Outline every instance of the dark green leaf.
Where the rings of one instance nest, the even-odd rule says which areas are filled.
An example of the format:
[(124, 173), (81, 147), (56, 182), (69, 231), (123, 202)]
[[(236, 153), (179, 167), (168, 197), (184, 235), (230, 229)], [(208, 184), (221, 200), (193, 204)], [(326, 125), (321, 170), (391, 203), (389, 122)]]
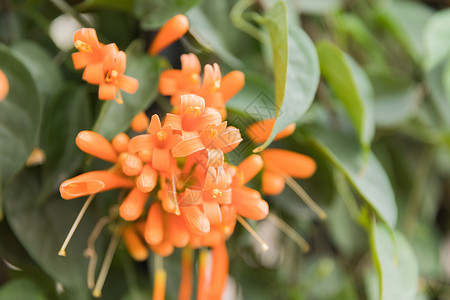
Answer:
[(46, 154), (46, 161), (42, 168), (43, 174), (42, 192), (41, 197), (46, 197), (47, 191), (57, 191), (61, 181), (71, 176), (74, 171), (79, 167), (83, 157), (83, 152), (78, 149), (75, 144), (75, 138), (79, 132), (90, 127), (90, 109), (88, 101), (88, 96), (85, 89), (74, 85), (64, 85), (48, 100), (44, 114), (44, 118), (42, 132), (41, 145)]
[[(8, 79), (10, 87), (9, 93), (6, 99), (0, 102), (0, 143), (0, 200), (4, 188), (13, 175), (19, 171), (23, 166), (36, 143), (40, 125), (43, 101), (30, 74), (25, 67), (7, 48), (2, 46), (0, 49), (0, 68), (5, 74)], [(0, 201), (0, 213), (2, 206)]]
[(425, 28), (423, 33), (424, 43), (426, 51), (426, 55), (424, 63), (424, 67), (428, 70), (430, 70), (437, 66), (440, 63), (444, 61), (449, 57), (450, 53), (450, 31), (447, 29), (450, 28), (450, 9), (446, 9), (438, 12), (433, 15), (428, 21)]
[(291, 123), (296, 122), (307, 110), (310, 106), (314, 98), (319, 81), (319, 68), (317, 56), (313, 43), (305, 32), (300, 27), (294, 26), (288, 26), (287, 21), (286, 6), (283, 2), (279, 2), (266, 14), (264, 23), (267, 27), (270, 35), (273, 54), (273, 60), (275, 83), (275, 113), (276, 121), (270, 136), (266, 142), (254, 151), (259, 152), (268, 146), (273, 140), (276, 135)]
[(374, 135), (375, 127), (373, 112), (373, 89), (371, 83), (362, 69), (355, 61), (330, 42), (323, 41), (318, 44), (317, 47), (322, 75), (330, 86), (337, 97), (344, 105), (357, 131), (361, 145), (366, 153), (370, 150), (370, 144)]
[(87, 242), (88, 235), (93, 226), (93, 216), (88, 212), (78, 228), (67, 250), (68, 257), (60, 257), (57, 253), (75, 217), (82, 205), (80, 199), (69, 201), (63, 200), (59, 197), (55, 197), (42, 206), (37, 203), (36, 198), (40, 189), (37, 176), (33, 176), (33, 170), (26, 170), (16, 176), (9, 186), (5, 196), (5, 215), (14, 233), (31, 256), (50, 277), (61, 283), (68, 294), (75, 295), (75, 299), (87, 299), (88, 291), (86, 282), (87, 260), (82, 254)]
[(186, 0), (182, 1), (176, 0), (158, 0), (154, 1), (142, 0), (134, 0), (134, 11), (136, 15), (141, 21), (141, 26), (144, 30), (148, 30), (155, 29), (162, 26), (166, 22), (171, 18), (178, 14), (186, 14), (189, 10), (200, 2), (200, 0)]
[(43, 300), (47, 299), (44, 293), (41, 289), (36, 283), (29, 279), (25, 278), (20, 278), (7, 282), (0, 290), (0, 300)]
[(394, 238), (386, 227), (382, 225), (377, 225), (372, 219), (371, 232), (371, 240), (372, 254), (379, 272), (378, 277), (381, 282), (379, 285), (379, 295), (378, 299), (383, 300), (409, 300), (414, 299), (417, 293), (419, 277), (418, 270), (418, 265), (416, 257), (411, 247), (403, 235), (399, 231), (394, 230)]
[(132, 95), (126, 93), (122, 93), (124, 104), (119, 104), (114, 101), (108, 101), (104, 103), (101, 109), (100, 114), (94, 125), (93, 130), (110, 140), (115, 137), (118, 133), (125, 131), (134, 117), (140, 112), (146, 109), (155, 99), (157, 94), (158, 88), (159, 75), (162, 68), (162, 64), (160, 59), (146, 55), (137, 56), (127, 55), (127, 65), (126, 74), (139, 80), (139, 87), (136, 93)]
[(381, 219), (391, 227), (394, 228), (397, 221), (397, 208), (394, 193), (388, 177), (375, 155), (370, 152), (368, 159), (367, 165), (362, 169), (363, 156), (354, 138), (342, 133), (330, 130), (313, 130), (307, 134), (309, 139), (336, 167), (342, 171), (358, 192), (376, 212)]
[(62, 76), (61, 72), (55, 64), (53, 63), (51, 55), (43, 48), (39, 44), (29, 41), (21, 41), (11, 46), (11, 49), (14, 55), (25, 65), (32, 76), (41, 95), (46, 96), (50, 95), (61, 83)]
[(133, 13), (133, 5), (134, 1), (132, 0), (128, 1), (118, 0), (86, 0), (76, 6), (77, 10), (83, 11), (88, 10), (97, 9), (101, 8), (112, 9), (129, 13)]

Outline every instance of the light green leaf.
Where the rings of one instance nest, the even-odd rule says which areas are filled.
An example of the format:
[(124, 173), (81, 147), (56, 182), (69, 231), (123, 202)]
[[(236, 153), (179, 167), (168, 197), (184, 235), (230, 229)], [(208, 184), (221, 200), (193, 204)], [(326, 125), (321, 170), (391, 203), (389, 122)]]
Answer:
[(117, 134), (126, 130), (134, 117), (140, 112), (146, 109), (156, 99), (158, 88), (159, 75), (162, 69), (162, 61), (158, 58), (145, 55), (133, 56), (135, 55), (127, 55), (127, 68), (125, 73), (130, 76), (139, 80), (139, 88), (135, 94), (122, 93), (124, 104), (119, 104), (114, 101), (108, 101), (103, 104), (102, 108), (93, 128), (93, 130), (102, 135), (109, 140), (115, 137)]
[(4, 46), (0, 46), (0, 68), (5, 74), (9, 82), (9, 93), (5, 100), (0, 102), (0, 142), (0, 183), (0, 217), (2, 209), (1, 200), (4, 188), (13, 175), (17, 173), (24, 165), (28, 157), (36, 143), (40, 125), (43, 101), (30, 74), (24, 65)]
[(30, 255), (53, 280), (62, 284), (68, 295), (72, 295), (74, 299), (87, 299), (89, 293), (86, 283), (87, 260), (83, 255), (83, 251), (86, 247), (87, 238), (94, 225), (94, 218), (89, 210), (84, 217), (67, 250), (67, 257), (60, 257), (57, 253), (73, 221), (82, 205), (80, 199), (69, 201), (62, 200), (59, 196), (51, 199), (43, 205), (38, 204), (36, 197), (40, 190), (39, 180), (33, 169), (27, 169), (14, 178), (5, 194), (5, 216), (15, 235)]
[(25, 65), (32, 76), (41, 95), (46, 96), (50, 95), (54, 90), (57, 87), (61, 84), (62, 76), (60, 69), (55, 65), (50, 54), (38, 44), (30, 41), (21, 41), (11, 46), (12, 53)]
[(25, 278), (19, 278), (8, 282), (1, 287), (0, 292), (0, 300), (43, 300), (47, 299), (44, 293), (40, 287), (36, 283), (29, 279)]
[(185, 0), (181, 1), (177, 0), (157, 0), (153, 1), (143, 0), (134, 0), (134, 12), (137, 17), (141, 20), (141, 25), (142, 29), (147, 30), (151, 30), (160, 27), (171, 18), (178, 14), (186, 14), (190, 9), (198, 4), (201, 0)]
[(358, 64), (350, 57), (330, 42), (324, 41), (317, 44), (317, 50), (319, 57), (321, 73), (333, 91), (336, 96), (343, 104), (358, 133), (359, 140), (365, 153), (370, 152), (370, 144), (374, 135), (375, 127), (373, 112), (373, 88), (367, 76)]
[(381, 5), (377, 11), (377, 20), (394, 35), (404, 48), (416, 62), (420, 62), (422, 59), (425, 51), (422, 37), (425, 25), (428, 20), (432, 16), (433, 12), (428, 6), (416, 1), (380, 1)]
[(216, 25), (217, 20), (211, 18), (211, 15), (206, 12), (199, 5), (189, 11), (187, 14), (190, 24), (189, 31), (201, 45), (209, 51), (213, 52), (227, 64), (234, 68), (242, 68), (246, 65), (241, 60), (232, 53), (231, 48), (223, 32), (219, 29), (217, 23)]
[(450, 31), (447, 29), (450, 28), (450, 8), (439, 11), (434, 14), (428, 21), (425, 27), (423, 35), (423, 41), (425, 46), (426, 54), (424, 64), (425, 70), (431, 70), (439, 64), (448, 58), (450, 53)]
[(44, 113), (44, 118), (42, 126), (42, 131), (41, 146), (46, 154), (46, 162), (42, 167), (43, 177), (41, 197), (46, 197), (48, 193), (58, 191), (58, 187), (62, 180), (71, 176), (75, 170), (79, 167), (83, 157), (83, 152), (78, 149), (75, 144), (75, 138), (80, 131), (90, 128), (90, 108), (86, 89), (73, 85), (63, 85), (59, 89), (48, 101)]
[(417, 259), (411, 247), (403, 235), (395, 229), (393, 237), (389, 230), (381, 224), (377, 225), (372, 219), (371, 230), (371, 247), (373, 257), (377, 267), (379, 283), (379, 295), (378, 299), (383, 300), (414, 300), (417, 293), (419, 277)]
[(275, 113), (276, 121), (270, 136), (266, 142), (253, 151), (257, 152), (261, 151), (271, 143), (276, 135), (291, 123), (296, 122), (307, 110), (310, 106), (314, 98), (319, 81), (320, 74), (317, 55), (312, 42), (308, 36), (300, 27), (287, 25), (286, 6), (284, 2), (279, 2), (266, 14), (264, 23), (267, 27), (271, 38), (275, 83)]
[(374, 154), (369, 152), (367, 164), (362, 170), (363, 156), (355, 139), (351, 136), (336, 131), (315, 129), (307, 133), (308, 140), (317, 147), (347, 178), (362, 197), (374, 210), (381, 219), (393, 229), (397, 221), (397, 208), (393, 189), (385, 171)]
[(317, 0), (313, 1), (305, 0), (296, 0), (297, 3), (300, 10), (303, 14), (310, 15), (324, 15), (332, 13), (339, 10), (342, 6), (343, 4), (343, 0)]
[(435, 108), (436, 109), (439, 121), (445, 125), (445, 127), (450, 128), (450, 95), (446, 94), (446, 90), (449, 89), (444, 85), (448, 84), (446, 77), (447, 73), (445, 69), (445, 65), (442, 63), (439, 64), (433, 69), (425, 73), (425, 80), (428, 87), (431, 93), (431, 99)]

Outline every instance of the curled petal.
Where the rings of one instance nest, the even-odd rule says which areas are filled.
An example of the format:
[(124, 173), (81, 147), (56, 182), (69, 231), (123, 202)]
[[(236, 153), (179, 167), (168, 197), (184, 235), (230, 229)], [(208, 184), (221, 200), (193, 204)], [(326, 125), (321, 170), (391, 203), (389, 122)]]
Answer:
[(264, 160), (265, 167), (269, 170), (276, 172), (281, 172), (286, 174), (295, 178), (308, 178), (313, 175), (316, 169), (316, 163), (311, 157), (291, 151), (279, 149), (265, 149), (261, 154)]
[(115, 85), (111, 84), (100, 84), (99, 87), (99, 91), (98, 95), (100, 100), (112, 100), (116, 99), (117, 94), (117, 90)]
[(138, 80), (132, 77), (125, 75), (119, 75), (117, 81), (118, 79), (117, 86), (118, 88), (130, 94), (134, 94), (137, 90), (139, 86), (139, 84)]
[(217, 143), (217, 147), (221, 149), (225, 153), (231, 152), (233, 150), (238, 146), (243, 139), (242, 138), (239, 129), (236, 128), (232, 126), (228, 126), (225, 130), (223, 134), (219, 136)]
[(182, 130), (182, 126), (181, 117), (178, 115), (167, 113), (164, 121), (164, 125), (168, 125), (172, 126), (173, 130)]
[(202, 203), (202, 192), (200, 189), (190, 188), (186, 188), (182, 199), (179, 204), (184, 207), (185, 206), (189, 206), (196, 205)]
[(135, 188), (131, 190), (131, 191), (125, 199), (120, 206), (119, 211), (120, 215), (124, 220), (129, 221), (133, 221), (138, 219), (141, 215), (147, 200), (148, 194), (142, 193), (139, 189)]
[(242, 177), (241, 176), (242, 181), (241, 183), (242, 185), (246, 183), (256, 176), (257, 173), (262, 169), (264, 165), (264, 162), (260, 155), (254, 154), (252, 154), (238, 165), (238, 172)]
[[(99, 49), (100, 45), (96, 32), (94, 28), (81, 28), (74, 33), (73, 40), (77, 50), (81, 51), (85, 51), (89, 53), (91, 53)], [(78, 47), (77, 48), (78, 44), (77, 41), (79, 41), (83, 43), (88, 45), (89, 47), (84, 46), (82, 45)]]
[(222, 122), (222, 118), (220, 113), (215, 109), (208, 107), (204, 110), (204, 113), (198, 117), (197, 124), (197, 130), (200, 131), (206, 128), (208, 125), (213, 124), (217, 125), (221, 123)]
[(148, 193), (152, 191), (156, 185), (158, 176), (156, 170), (155, 170), (148, 164), (146, 164), (143, 168), (140, 174), (136, 179), (136, 186), (144, 193)]
[(87, 65), (84, 72), (83, 73), (83, 79), (89, 83), (92, 84), (99, 84), (103, 82), (104, 80), (103, 66), (102, 63), (94, 63), (96, 64), (91, 64)]
[(155, 55), (172, 43), (180, 38), (188, 31), (189, 27), (189, 22), (186, 16), (179, 14), (167, 21), (159, 31), (152, 43), (148, 51), (151, 55)]
[(136, 136), (131, 139), (128, 146), (128, 152), (132, 154), (145, 150), (149, 150), (153, 148), (152, 137), (148, 134), (142, 134), (137, 136)]
[(196, 137), (192, 138), (183, 140), (176, 145), (172, 150), (172, 155), (175, 157), (185, 157), (191, 154), (201, 150), (205, 149), (205, 147), (202, 142), (199, 136)]
[(111, 143), (105, 138), (101, 135), (95, 132), (86, 130), (79, 133), (76, 138), (76, 145), (84, 152), (99, 158), (106, 161), (112, 162), (116, 162), (118, 157)]
[(285, 184), (284, 178), (280, 175), (278, 173), (272, 172), (268, 170), (264, 170), (263, 172), (262, 179), (262, 192), (266, 195), (275, 195), (279, 194), (284, 190)]
[(209, 221), (211, 225), (214, 225), (219, 224), (222, 222), (222, 218), (220, 208), (218, 204), (213, 202), (203, 202), (203, 206), (205, 214)]
[(181, 214), (188, 229), (192, 234), (197, 235), (203, 235), (207, 234), (210, 230), (210, 224), (208, 219), (203, 211), (196, 205), (192, 205), (190, 206), (180, 207)]
[(144, 236), (147, 243), (151, 245), (156, 245), (160, 244), (163, 240), (164, 236), (163, 213), (161, 206), (159, 202), (153, 202), (149, 209), (148, 216), (146, 221), (145, 230)]
[(147, 246), (143, 243), (141, 239), (135, 230), (130, 226), (126, 226), (123, 231), (122, 233), (122, 237), (125, 245), (128, 251), (133, 258), (137, 261), (143, 261), (147, 259), (148, 255), (148, 251)]
[(139, 174), (142, 170), (143, 166), (143, 162), (142, 161), (137, 155), (131, 154), (127, 154), (126, 157), (122, 163), (122, 172), (128, 176), (135, 176)]
[(60, 192), (63, 199), (71, 199), (75, 198), (105, 191), (117, 188), (130, 188), (134, 186), (134, 182), (130, 180), (121, 176), (119, 176), (107, 171), (93, 171), (91, 172), (85, 173), (65, 181), (60, 185)]
[(256, 220), (260, 220), (265, 218), (269, 212), (269, 208), (267, 202), (261, 198), (261, 195), (257, 191), (247, 187), (243, 186), (243, 187), (233, 189), (232, 202), (236, 208), (236, 212), (246, 218)]
[(192, 114), (190, 113), (198, 114), (202, 113), (205, 109), (205, 101), (202, 97), (192, 94), (181, 95), (180, 115), (187, 114)]

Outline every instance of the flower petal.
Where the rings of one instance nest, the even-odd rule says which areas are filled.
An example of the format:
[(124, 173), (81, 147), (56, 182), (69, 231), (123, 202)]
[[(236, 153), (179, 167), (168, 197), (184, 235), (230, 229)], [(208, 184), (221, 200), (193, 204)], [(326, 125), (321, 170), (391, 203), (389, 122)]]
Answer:
[(281, 193), (284, 189), (285, 185), (285, 181), (283, 177), (277, 173), (268, 170), (264, 170), (263, 172), (262, 179), (262, 192), (266, 195), (277, 195)]
[(166, 22), (157, 34), (150, 47), (148, 51), (150, 55), (155, 55), (172, 43), (180, 38), (188, 31), (189, 27), (189, 22), (186, 16), (180, 14), (175, 16)]
[(291, 151), (280, 149), (265, 149), (261, 154), (263, 158), (266, 169), (276, 172), (281, 172), (286, 174), (295, 178), (307, 178), (311, 177), (314, 173), (316, 169), (316, 163), (311, 157)]
[(112, 100), (116, 99), (117, 94), (117, 90), (115, 86), (112, 84), (100, 84), (99, 87), (99, 93), (98, 95), (100, 100)]
[(201, 141), (200, 137), (197, 136), (197, 137), (186, 139), (178, 143), (172, 150), (172, 155), (175, 157), (185, 157), (191, 154), (201, 150), (205, 149), (205, 147)]
[(189, 243), (190, 235), (188, 230), (184, 222), (182, 217), (174, 214), (168, 214), (167, 231), (167, 239), (176, 247), (180, 248), (184, 247)]
[(254, 154), (252, 154), (243, 161), (238, 165), (238, 173), (240, 173), (242, 177), (242, 180), (241, 185), (245, 184), (258, 174), (264, 166), (264, 162), (260, 155)]
[(163, 213), (161, 206), (159, 202), (153, 202), (150, 206), (147, 219), (146, 221), (144, 237), (147, 243), (151, 245), (155, 245), (160, 244), (163, 240), (164, 236)]
[(148, 193), (142, 193), (139, 189), (135, 188), (131, 190), (131, 191), (125, 199), (120, 206), (119, 211), (121, 217), (126, 221), (132, 221), (136, 220), (140, 217), (142, 213), (148, 197)]
[(79, 133), (76, 138), (76, 145), (84, 152), (99, 158), (106, 161), (112, 162), (116, 162), (118, 157), (111, 143), (105, 138), (101, 135), (92, 131), (86, 130)]
[(153, 152), (152, 159), (152, 164), (153, 168), (159, 171), (168, 171), (170, 167), (170, 150), (166, 149), (153, 148)]
[(136, 184), (137, 188), (139, 188), (141, 192), (146, 193), (148, 193), (152, 191), (155, 187), (157, 183), (158, 174), (157, 173), (150, 165), (151, 164), (146, 164), (143, 168), (140, 174), (136, 179)]
[(131, 139), (128, 146), (128, 152), (132, 154), (145, 150), (152, 149), (153, 147), (152, 139), (150, 135), (148, 134), (143, 134), (136, 136)]
[(244, 87), (245, 81), (245, 74), (240, 71), (235, 70), (229, 73), (223, 77), (221, 81), (221, 85), (219, 91), (222, 95), (224, 103), (225, 102), (232, 98), (235, 95)]
[(181, 213), (188, 229), (192, 234), (197, 235), (203, 235), (207, 234), (210, 230), (210, 224), (204, 212), (196, 205), (189, 205), (191, 206), (180, 207)]
[(233, 188), (232, 193), (232, 203), (236, 208), (236, 212), (243, 217), (255, 220), (259, 220), (263, 219), (268, 215), (269, 209), (267, 202), (262, 199), (260, 195), (257, 191), (244, 186), (239, 188)]
[(138, 80), (132, 77), (125, 75), (119, 75), (117, 80), (117, 86), (119, 89), (124, 91), (130, 94), (134, 94), (137, 90), (139, 86), (139, 84)]

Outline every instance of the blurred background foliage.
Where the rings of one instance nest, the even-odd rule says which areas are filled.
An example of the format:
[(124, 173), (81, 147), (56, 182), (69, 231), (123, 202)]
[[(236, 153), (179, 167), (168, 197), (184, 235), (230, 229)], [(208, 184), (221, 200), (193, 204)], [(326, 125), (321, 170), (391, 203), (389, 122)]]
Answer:
[[(168, 111), (168, 100), (157, 94), (158, 72), (171, 66), (180, 68), (179, 54), (193, 52), (205, 63), (218, 62), (224, 74), (235, 68), (246, 73), (246, 84), (243, 90), (228, 103), (229, 123), (240, 128), (245, 137), (245, 127), (256, 119), (271, 117), (281, 109), (277, 123), (280, 128), (296, 120), (297, 129), (294, 135), (271, 145), (304, 153), (314, 158), (318, 166), (316, 175), (300, 183), (329, 216), (322, 221), (310, 211), (288, 187), (279, 196), (265, 197), (272, 211), (305, 237), (311, 247), (305, 254), (269, 220), (253, 224), (271, 248), (265, 254), (239, 225), (227, 244), (231, 260), (229, 285), (224, 298), (229, 299), (417, 299), (450, 299), (450, 2), (443, 0), (408, 1), (392, 0), (286, 0), (282, 3), (272, 0), (184, 0), (89, 0), (81, 1), (3, 0), (0, 4), (0, 67), (7, 75), (14, 93), (0, 107), (0, 195), (2, 220), (0, 224), (0, 299), (90, 299), (86, 282), (87, 260), (82, 254), (95, 223), (115, 204), (114, 191), (98, 195), (76, 233), (65, 258), (57, 256), (59, 246), (82, 204), (78, 201), (62, 201), (57, 188), (63, 180), (99, 162), (87, 160), (75, 146), (74, 140), (79, 131), (93, 128), (109, 139), (127, 128), (134, 115), (145, 107), (151, 113)], [(140, 80), (140, 89), (136, 95), (124, 95), (126, 109), (118, 111), (114, 104), (97, 101), (96, 88), (81, 82), (81, 72), (73, 70), (71, 58), (73, 33), (80, 24), (96, 28), (101, 42), (114, 42), (128, 53), (127, 74)], [(135, 264), (120, 244), (103, 291), (103, 299), (139, 300), (151, 298), (153, 261)], [(190, 22), (190, 33), (156, 57), (148, 57), (144, 52), (160, 26), (177, 13), (187, 14)], [(179, 279), (180, 250), (164, 261), (168, 272), (167, 299), (176, 299)], [(40, 166), (24, 167), (27, 157), (36, 145), (46, 152), (46, 162)], [(238, 161), (257, 146), (244, 141), (236, 154), (229, 153), (229, 160)], [(105, 230), (96, 244), (100, 260), (111, 233)], [(267, 109), (261, 114), (251, 110), (259, 104)], [(260, 186), (260, 176), (251, 183)]]

